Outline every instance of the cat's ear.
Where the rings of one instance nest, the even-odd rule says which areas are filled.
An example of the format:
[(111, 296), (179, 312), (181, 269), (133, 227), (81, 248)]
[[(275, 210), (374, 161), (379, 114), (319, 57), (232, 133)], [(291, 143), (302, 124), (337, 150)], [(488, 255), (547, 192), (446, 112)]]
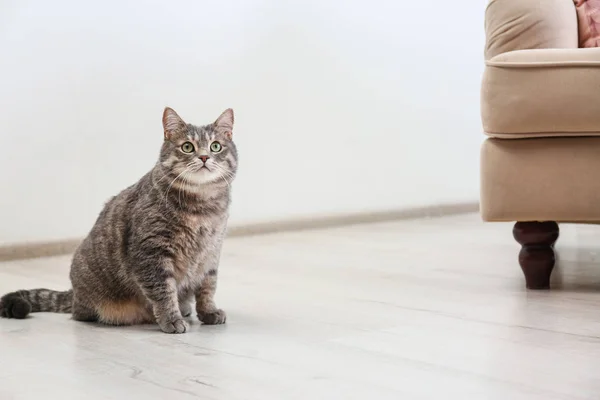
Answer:
[(215, 127), (219, 130), (223, 132), (227, 135), (230, 140), (232, 136), (233, 127), (234, 123), (234, 114), (233, 109), (229, 108), (223, 112), (217, 119), (214, 123)]
[(164, 110), (162, 119), (164, 131), (164, 136), (165, 140), (169, 140), (177, 133), (185, 129), (186, 125), (185, 123), (174, 110), (167, 106)]

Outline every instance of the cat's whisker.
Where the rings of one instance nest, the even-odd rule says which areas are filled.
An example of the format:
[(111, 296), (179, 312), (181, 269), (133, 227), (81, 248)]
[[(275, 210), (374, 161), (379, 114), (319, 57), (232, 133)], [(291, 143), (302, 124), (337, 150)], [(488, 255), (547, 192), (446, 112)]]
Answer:
[(181, 203), (181, 191), (186, 192), (189, 184), (191, 187), (191, 182), (188, 178), (194, 171), (191, 169), (198, 163), (194, 160), (193, 160), (187, 164), (184, 176), (182, 177), (183, 183), (182, 187), (179, 188), (179, 193), (178, 198), (180, 207), (182, 206)]
[(225, 176), (230, 179), (232, 180), (236, 177), (234, 175), (229, 173), (225, 171), (218, 171), (220, 172)]
[[(229, 188), (230, 187), (231, 187), (230, 183), (226, 178), (228, 172), (225, 168), (220, 165), (216, 164), (214, 164), (215, 170), (220, 173), (219, 177), (223, 179)], [(231, 179), (234, 177), (230, 176), (228, 177)]]
[(221, 169), (222, 173), (226, 176), (232, 181), (234, 180), (236, 176), (233, 172), (229, 171), (222, 167)]
[(224, 167), (219, 164), (213, 164), (212, 166), (220, 172), (221, 172), (228, 175), (229, 177), (233, 177), (233, 174), (225, 169)]
[(169, 185), (165, 195), (165, 204), (167, 203), (168, 197), (169, 192), (172, 186), (178, 178), (182, 176), (184, 173), (188, 172), (189, 168), (186, 168), (178, 175), (177, 176)]
[(178, 194), (178, 200), (180, 208), (181, 208), (182, 204), (181, 203), (181, 196), (182, 188), (184, 192), (186, 187), (186, 186), (188, 183), (187, 176), (188, 176), (190, 172), (184, 174), (182, 178), (183, 183), (182, 187), (179, 187)]
[[(160, 183), (163, 179), (169, 176), (170, 175), (164, 172), (164, 169), (160, 164), (157, 166), (158, 170), (162, 176), (155, 182), (153, 183), (157, 184)], [(195, 165), (193, 164), (197, 164), (196, 160), (193, 160), (187, 164), (186, 163), (186, 167), (189, 167)]]
[(228, 187), (229, 187), (231, 186), (229, 182), (225, 177), (224, 175), (221, 175), (221, 178), (224, 180)]
[(226, 178), (224, 174), (222, 173), (218, 176), (223, 179), (229, 188), (231, 186), (229, 182)]
[(164, 173), (163, 169), (161, 167), (159, 170), (160, 174), (161, 172), (162, 177), (157, 181), (154, 183), (156, 184), (160, 183), (162, 180), (168, 176), (168, 174)]
[(235, 178), (235, 174), (227, 170), (222, 166), (217, 164), (214, 165), (216, 166), (218, 171), (225, 176), (232, 180)]
[(235, 174), (232, 173), (224, 170), (221, 172), (224, 174), (229, 178), (233, 180), (235, 178)]

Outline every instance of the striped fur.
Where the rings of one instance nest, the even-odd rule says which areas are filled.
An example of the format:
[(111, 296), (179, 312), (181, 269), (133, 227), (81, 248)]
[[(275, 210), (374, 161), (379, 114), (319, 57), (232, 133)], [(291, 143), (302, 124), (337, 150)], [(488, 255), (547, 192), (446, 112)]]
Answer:
[(72, 290), (62, 292), (46, 289), (34, 289), (30, 290), (21, 290), (7, 294), (0, 299), (0, 317), (22, 319), (26, 317), (31, 312), (42, 312), (71, 313), (73, 294)]
[(58, 292), (45, 289), (25, 290), (10, 293), (0, 298), (0, 316), (7, 318), (24, 318), (31, 312), (71, 312), (74, 319), (81, 321), (97, 321), (108, 324), (121, 325), (156, 322), (165, 333), (184, 333), (188, 327), (185, 317), (191, 314), (194, 302), (198, 318), (205, 324), (220, 324), (226, 321), (225, 313), (216, 307), (214, 300), (221, 247), (226, 231), (230, 198), (230, 185), (237, 172), (237, 150), (232, 140), (233, 110), (227, 110), (212, 124), (201, 126), (188, 125), (169, 107), (163, 113), (164, 142), (156, 166), (137, 182), (108, 201), (89, 234), (75, 252), (71, 266), (70, 277), (73, 289), (66, 292)]

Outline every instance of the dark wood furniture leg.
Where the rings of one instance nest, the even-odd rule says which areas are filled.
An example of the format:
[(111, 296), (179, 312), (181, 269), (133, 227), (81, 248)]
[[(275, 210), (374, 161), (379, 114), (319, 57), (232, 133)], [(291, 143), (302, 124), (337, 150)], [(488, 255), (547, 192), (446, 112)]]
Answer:
[(522, 247), (519, 254), (519, 263), (526, 279), (526, 287), (529, 289), (549, 289), (551, 273), (554, 267), (555, 261), (554, 245), (559, 236), (559, 228), (556, 222), (550, 221), (548, 222), (517, 222), (513, 229), (513, 235), (516, 240)]

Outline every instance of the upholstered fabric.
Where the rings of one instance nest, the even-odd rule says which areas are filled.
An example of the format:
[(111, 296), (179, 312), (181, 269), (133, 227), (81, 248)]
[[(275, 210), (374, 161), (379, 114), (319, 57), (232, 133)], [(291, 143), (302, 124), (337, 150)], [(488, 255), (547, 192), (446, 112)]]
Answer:
[(503, 53), (488, 60), (483, 80), (481, 96), (481, 112), (484, 131), (490, 136), (506, 138), (514, 138), (552, 136), (600, 136), (600, 48), (588, 49), (565, 49), (523, 50)]
[(600, 47), (600, 0), (573, 0), (576, 7), (579, 31), (579, 47)]
[(600, 222), (600, 48), (578, 48), (578, 20), (574, 0), (491, 0), (486, 13), (486, 28), (487, 40), (485, 52), (486, 63), (481, 92), (481, 113), (484, 131), (492, 137), (484, 141), (481, 156), (481, 215), (485, 221), (525, 221)]
[(579, 137), (577, 138), (544, 138), (515, 140), (489, 139), (484, 142), (481, 155), (481, 215), (485, 221), (547, 221), (570, 222), (600, 222), (600, 137)]
[(573, 0), (491, 0), (488, 5), (485, 17), (485, 28), (487, 39), (484, 58), (489, 59), (499, 54), (514, 50), (529, 49), (564, 48), (578, 48), (578, 34), (577, 17)]

